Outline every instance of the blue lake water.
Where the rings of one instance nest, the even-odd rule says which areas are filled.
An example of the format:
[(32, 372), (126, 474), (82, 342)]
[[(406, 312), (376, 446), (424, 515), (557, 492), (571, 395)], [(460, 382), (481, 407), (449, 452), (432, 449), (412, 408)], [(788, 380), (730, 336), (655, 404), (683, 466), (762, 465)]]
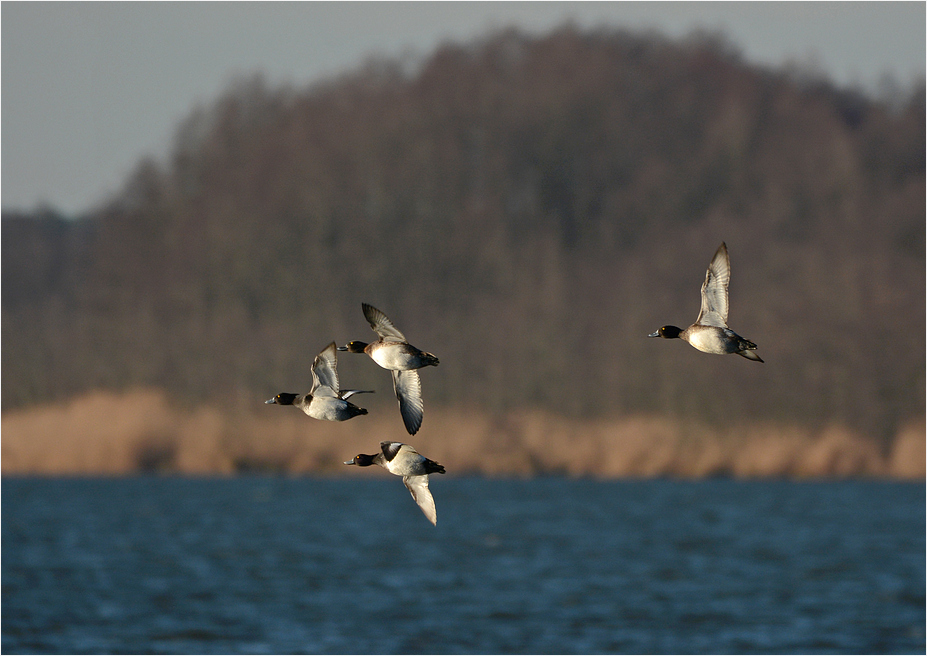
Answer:
[(18, 653), (925, 653), (925, 485), (872, 482), (602, 481), (564, 479), (494, 480), (435, 476), (431, 484), (438, 510), (438, 527), (427, 522), (398, 478), (330, 479), (255, 477), (203, 479), (148, 477), (120, 479), (3, 479), (2, 484), (2, 652)]

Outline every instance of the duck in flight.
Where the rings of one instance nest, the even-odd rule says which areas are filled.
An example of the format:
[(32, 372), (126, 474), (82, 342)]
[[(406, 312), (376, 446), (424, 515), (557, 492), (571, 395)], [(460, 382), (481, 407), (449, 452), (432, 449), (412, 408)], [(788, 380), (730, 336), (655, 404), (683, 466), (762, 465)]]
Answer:
[(368, 390), (348, 390), (340, 391), (337, 370), (337, 361), (336, 344), (333, 342), (315, 357), (312, 367), (313, 384), (309, 393), (302, 395), (287, 393), (281, 393), (266, 401), (265, 404), (293, 405), (298, 407), (311, 417), (322, 420), (337, 421), (344, 421), (359, 415), (366, 415), (368, 411), (346, 400), (356, 393), (373, 393)]
[(750, 360), (764, 362), (755, 352), (756, 344), (740, 336), (727, 326), (728, 310), (728, 286), (730, 279), (730, 263), (726, 244), (722, 242), (713, 257), (706, 273), (706, 277), (701, 289), (701, 305), (700, 312), (695, 322), (684, 330), (672, 325), (667, 325), (648, 335), (648, 337), (679, 338), (686, 341), (695, 348), (706, 353), (719, 354), (735, 353)]
[(421, 425), (423, 417), (423, 404), (420, 379), (417, 369), (427, 366), (437, 366), (439, 362), (438, 358), (411, 345), (384, 313), (368, 304), (363, 303), (362, 308), (365, 317), (379, 337), (377, 341), (370, 343), (359, 341), (352, 341), (337, 350), (355, 353), (365, 353), (378, 365), (391, 371), (394, 390), (398, 400), (402, 418), (407, 431), (411, 435), (415, 435)]
[(436, 473), (445, 474), (445, 467), (419, 454), (412, 446), (399, 442), (380, 442), (381, 452), (374, 455), (359, 454), (343, 464), (362, 466), (379, 465), (391, 473), (403, 477), (403, 482), (426, 517), (432, 524), (436, 526), (436, 510), (433, 498), (429, 488), (429, 474)]

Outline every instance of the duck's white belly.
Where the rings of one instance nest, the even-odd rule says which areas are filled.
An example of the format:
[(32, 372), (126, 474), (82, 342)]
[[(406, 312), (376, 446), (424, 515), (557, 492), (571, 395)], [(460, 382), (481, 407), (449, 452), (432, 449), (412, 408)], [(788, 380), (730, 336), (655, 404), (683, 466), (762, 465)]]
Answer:
[(725, 354), (731, 352), (730, 346), (723, 337), (723, 333), (716, 330), (704, 330), (702, 331), (695, 331), (687, 335), (687, 340), (690, 345), (703, 352), (714, 354)]
[(347, 409), (347, 402), (340, 399), (328, 397), (314, 398), (305, 411), (309, 416), (319, 420), (336, 421), (343, 421), (352, 417)]
[(407, 476), (421, 475), (425, 474), (425, 469), (423, 465), (424, 458), (415, 453), (412, 457), (406, 456), (395, 459), (387, 464), (387, 470), (396, 475)]
[(409, 370), (415, 368), (412, 354), (404, 352), (398, 343), (395, 347), (390, 347), (374, 349), (370, 356), (379, 366), (389, 370)]

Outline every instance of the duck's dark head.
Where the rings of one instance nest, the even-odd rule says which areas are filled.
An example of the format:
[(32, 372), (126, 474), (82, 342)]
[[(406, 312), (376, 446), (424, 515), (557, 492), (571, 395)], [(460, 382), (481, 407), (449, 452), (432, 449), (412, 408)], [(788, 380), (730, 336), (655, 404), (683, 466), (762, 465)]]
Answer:
[(648, 337), (661, 337), (669, 339), (675, 338), (679, 338), (682, 330), (675, 326), (670, 325), (662, 327), (657, 331), (648, 335)]
[(337, 347), (337, 351), (345, 351), (353, 353), (364, 353), (365, 349), (368, 345), (367, 343), (360, 341), (349, 341), (345, 346)]
[(294, 402), (298, 395), (290, 393), (281, 393), (264, 402), (267, 404), (292, 405)]
[(347, 465), (368, 466), (373, 465), (376, 456), (372, 455), (358, 454), (350, 461), (345, 461), (344, 464)]

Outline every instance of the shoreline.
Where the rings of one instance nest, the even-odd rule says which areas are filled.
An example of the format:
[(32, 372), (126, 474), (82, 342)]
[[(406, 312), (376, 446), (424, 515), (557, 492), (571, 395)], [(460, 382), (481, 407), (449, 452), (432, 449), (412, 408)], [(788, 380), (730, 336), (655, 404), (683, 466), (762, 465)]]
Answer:
[(862, 479), (924, 481), (927, 476), (924, 418), (912, 419), (902, 425), (888, 445), (881, 445), (842, 426), (831, 425), (819, 429), (770, 423), (740, 424), (721, 429), (703, 423), (655, 416), (632, 415), (581, 421), (527, 408), (496, 416), (474, 410), (427, 407), (424, 428), (415, 436), (406, 435), (390, 394), (368, 405), (377, 412), (345, 422), (320, 422), (295, 411), (228, 410), (208, 405), (185, 409), (171, 403), (164, 392), (149, 389), (119, 393), (96, 391), (60, 404), (33, 407), (2, 413), (2, 476), (120, 476), (151, 473), (178, 475), (221, 475), (251, 474), (351, 476), (341, 463), (359, 453), (375, 453), (381, 440), (405, 441), (458, 475), (524, 477), (547, 475), (609, 479), (632, 478), (712, 478), (821, 480)]

